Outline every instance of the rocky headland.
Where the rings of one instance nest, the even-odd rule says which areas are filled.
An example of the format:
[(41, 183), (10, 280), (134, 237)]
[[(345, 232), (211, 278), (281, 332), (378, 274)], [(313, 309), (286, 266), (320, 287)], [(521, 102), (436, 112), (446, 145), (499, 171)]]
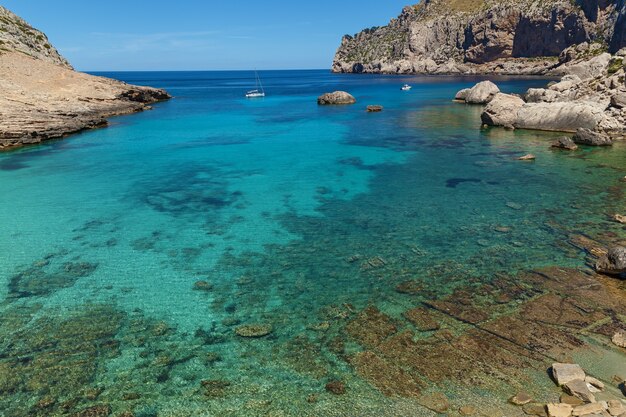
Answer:
[(552, 1), (530, 0), (505, 1), (487, 0), (424, 0), (417, 5), (405, 7), (400, 16), (385, 26), (367, 29), (355, 35), (345, 35), (335, 56), (332, 68), (333, 72), (354, 73), (392, 73), (400, 74), (417, 73), (440, 74), (560, 74), (563, 62), (557, 58), (568, 47), (585, 43), (592, 46), (586, 49), (587, 54), (606, 52), (615, 53), (626, 44), (626, 6), (623, 0), (562, 0)]
[(75, 71), (50, 43), (45, 35), (8, 10), (0, 6), (0, 92), (0, 150), (22, 145), (38, 143), (48, 139), (59, 138), (85, 129), (106, 126), (108, 117), (136, 112), (149, 108), (149, 104), (171, 98), (164, 90), (130, 85), (119, 81), (90, 75)]

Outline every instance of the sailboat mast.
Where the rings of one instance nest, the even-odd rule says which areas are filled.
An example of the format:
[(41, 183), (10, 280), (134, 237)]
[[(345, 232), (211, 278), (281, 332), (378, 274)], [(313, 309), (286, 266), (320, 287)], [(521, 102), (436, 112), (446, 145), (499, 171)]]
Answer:
[(257, 87), (260, 87), (261, 92), (264, 93), (264, 89), (260, 78), (258, 72), (255, 70), (257, 81)]

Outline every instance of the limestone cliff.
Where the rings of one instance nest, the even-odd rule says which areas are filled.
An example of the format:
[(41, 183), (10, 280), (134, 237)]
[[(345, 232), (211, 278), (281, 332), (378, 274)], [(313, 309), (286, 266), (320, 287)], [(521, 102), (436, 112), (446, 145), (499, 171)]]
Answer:
[(419, 5), (406, 7), (398, 18), (392, 20), (387, 26), (367, 29), (353, 36), (345, 35), (334, 59), (332, 70), (336, 72), (402, 73), (477, 73), (546, 74), (559, 64), (556, 58), (567, 47), (585, 42), (600, 44), (614, 53), (626, 44), (626, 7), (623, 0), (503, 0), (423, 0)]
[(0, 5), (0, 53), (11, 51), (19, 52), (37, 59), (53, 63), (64, 67), (71, 68), (70, 64), (59, 53), (50, 43), (46, 35), (31, 26), (24, 20)]
[(22, 19), (0, 6), (0, 150), (20, 145), (38, 143), (44, 140), (61, 137), (84, 129), (104, 126), (108, 117), (144, 110), (152, 103), (170, 98), (166, 92), (156, 88), (134, 86), (115, 80), (90, 75), (74, 71), (70, 65), (48, 41), (44, 34), (34, 29)]

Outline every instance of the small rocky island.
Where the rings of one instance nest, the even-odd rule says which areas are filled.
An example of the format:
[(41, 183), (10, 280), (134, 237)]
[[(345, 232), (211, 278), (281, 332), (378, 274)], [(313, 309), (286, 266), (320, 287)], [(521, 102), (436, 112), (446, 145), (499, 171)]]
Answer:
[(150, 104), (171, 98), (168, 93), (160, 89), (134, 86), (118, 81), (76, 72), (49, 42), (45, 34), (33, 28), (22, 19), (0, 5), (0, 90), (0, 150), (22, 145), (38, 143), (48, 139), (58, 138), (86, 129), (106, 126), (106, 119), (112, 116), (128, 114), (147, 109)]

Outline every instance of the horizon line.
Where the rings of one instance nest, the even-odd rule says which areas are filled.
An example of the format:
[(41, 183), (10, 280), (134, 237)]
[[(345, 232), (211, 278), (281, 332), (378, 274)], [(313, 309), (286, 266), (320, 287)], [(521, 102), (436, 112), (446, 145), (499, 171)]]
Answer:
[(159, 69), (147, 70), (91, 70), (75, 69), (76, 71), (86, 73), (94, 73), (117, 72), (250, 72), (257, 71), (261, 72), (274, 71), (327, 71), (332, 73), (332, 70), (329, 68), (284, 68), (282, 69), (198, 69), (184, 70), (180, 69), (176, 70)]

